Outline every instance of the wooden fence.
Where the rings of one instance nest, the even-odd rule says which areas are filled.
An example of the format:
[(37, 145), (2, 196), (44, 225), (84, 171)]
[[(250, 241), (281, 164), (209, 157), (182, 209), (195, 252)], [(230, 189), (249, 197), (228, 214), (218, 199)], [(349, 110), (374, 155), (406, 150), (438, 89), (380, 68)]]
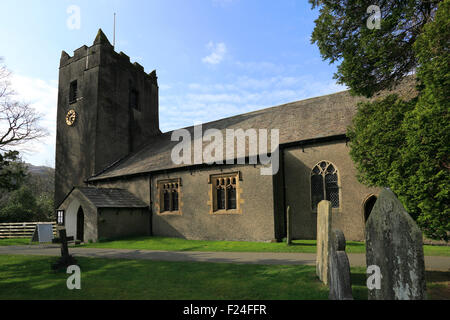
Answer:
[(31, 238), (37, 224), (53, 224), (53, 233), (56, 237), (56, 226), (57, 228), (56, 222), (26, 222), (24, 223), (0, 223), (0, 239), (21, 238)]

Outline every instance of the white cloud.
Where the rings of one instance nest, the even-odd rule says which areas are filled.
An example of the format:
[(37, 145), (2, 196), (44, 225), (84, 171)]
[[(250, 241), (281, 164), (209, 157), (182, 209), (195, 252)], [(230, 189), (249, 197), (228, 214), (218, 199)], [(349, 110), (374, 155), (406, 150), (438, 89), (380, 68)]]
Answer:
[(209, 42), (207, 46), (207, 47), (211, 52), (211, 54), (207, 56), (202, 59), (202, 62), (213, 65), (219, 64), (224, 58), (226, 54), (227, 50), (226, 46), (223, 42), (215, 44), (216, 43), (210, 42)]
[(346, 90), (343, 86), (338, 85), (332, 80), (326, 82), (314, 80), (314, 78), (309, 76), (294, 77), (290, 76), (279, 76), (263, 78), (251, 78), (247, 76), (240, 76), (230, 83), (193, 83), (185, 85), (178, 85), (174, 93), (166, 92), (160, 95), (160, 125), (162, 131), (168, 131), (193, 125), (196, 121), (203, 123), (282, 104)]

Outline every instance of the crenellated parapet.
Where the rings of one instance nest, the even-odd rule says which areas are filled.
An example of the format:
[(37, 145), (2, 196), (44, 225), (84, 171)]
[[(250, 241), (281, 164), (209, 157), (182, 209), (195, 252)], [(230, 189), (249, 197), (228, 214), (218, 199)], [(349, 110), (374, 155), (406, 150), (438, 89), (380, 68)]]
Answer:
[[(129, 68), (143, 74), (147, 78), (152, 81), (153, 84), (157, 85), (156, 69), (147, 74), (143, 66), (137, 62), (131, 62), (130, 57), (123, 52), (117, 53), (101, 29), (100, 28), (91, 48), (84, 45), (74, 51), (73, 56), (70, 56), (66, 51), (62, 51), (60, 62), (60, 69), (70, 64), (83, 59), (88, 59), (92, 60), (86, 63), (86, 68), (91, 68), (96, 66), (100, 63), (105, 62), (109, 64), (114, 63), (121, 65), (125, 68)], [(101, 57), (96, 59), (95, 55), (100, 55)]]

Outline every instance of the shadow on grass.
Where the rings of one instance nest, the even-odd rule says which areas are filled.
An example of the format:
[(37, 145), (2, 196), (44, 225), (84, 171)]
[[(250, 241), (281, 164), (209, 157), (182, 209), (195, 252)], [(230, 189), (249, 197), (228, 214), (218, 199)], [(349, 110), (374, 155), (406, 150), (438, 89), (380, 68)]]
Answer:
[[(81, 290), (68, 290), (66, 286), (67, 275), (64, 271), (54, 272), (50, 270), (51, 263), (55, 261), (56, 257), (10, 256), (0, 256), (0, 299), (140, 299), (163, 300), (167, 299), (182, 300), (188, 299), (199, 300), (273, 300), (284, 299), (289, 300), (318, 299), (327, 300), (329, 289), (317, 280), (314, 266), (245, 265), (218, 263), (179, 262), (144, 261), (140, 260), (112, 260), (77, 257), (82, 273)], [(449, 299), (450, 272), (426, 271), (428, 299)], [(351, 276), (353, 295), (356, 300), (367, 300), (366, 276), (364, 267), (351, 268)]]
[(315, 266), (275, 266), (180, 262), (171, 262), (97, 259), (77, 257), (81, 267), (81, 290), (68, 290), (66, 286), (67, 274), (63, 272), (51, 272), (50, 265), (56, 258), (13, 256), (0, 256), (0, 299), (150, 299), (155, 300), (170, 299), (235, 300), (290, 299), (294, 300), (311, 299), (327, 299), (328, 289), (315, 278)]
[(346, 245), (352, 247), (365, 247), (365, 243), (363, 242), (347, 241)]
[(193, 247), (189, 247), (181, 248), (178, 250), (176, 250), (182, 252), (186, 251), (188, 252), (190, 251), (194, 251), (202, 249), (206, 249), (208, 247), (204, 246), (197, 246)]
[(308, 243), (304, 242), (297, 240), (299, 241), (295, 241), (290, 244), (290, 246), (307, 246), (316, 247), (316, 243)]
[(450, 282), (450, 272), (436, 271), (426, 271), (426, 278), (427, 282), (440, 283)]

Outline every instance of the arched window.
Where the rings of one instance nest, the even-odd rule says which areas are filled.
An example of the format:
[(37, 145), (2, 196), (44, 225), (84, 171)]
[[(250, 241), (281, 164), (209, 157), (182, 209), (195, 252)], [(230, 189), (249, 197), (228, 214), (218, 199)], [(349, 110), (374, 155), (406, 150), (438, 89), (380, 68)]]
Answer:
[(327, 161), (322, 161), (315, 166), (311, 172), (311, 197), (312, 209), (316, 210), (319, 202), (326, 199), (331, 202), (333, 208), (339, 208), (340, 203), (339, 194), (338, 175), (338, 171), (334, 165)]

